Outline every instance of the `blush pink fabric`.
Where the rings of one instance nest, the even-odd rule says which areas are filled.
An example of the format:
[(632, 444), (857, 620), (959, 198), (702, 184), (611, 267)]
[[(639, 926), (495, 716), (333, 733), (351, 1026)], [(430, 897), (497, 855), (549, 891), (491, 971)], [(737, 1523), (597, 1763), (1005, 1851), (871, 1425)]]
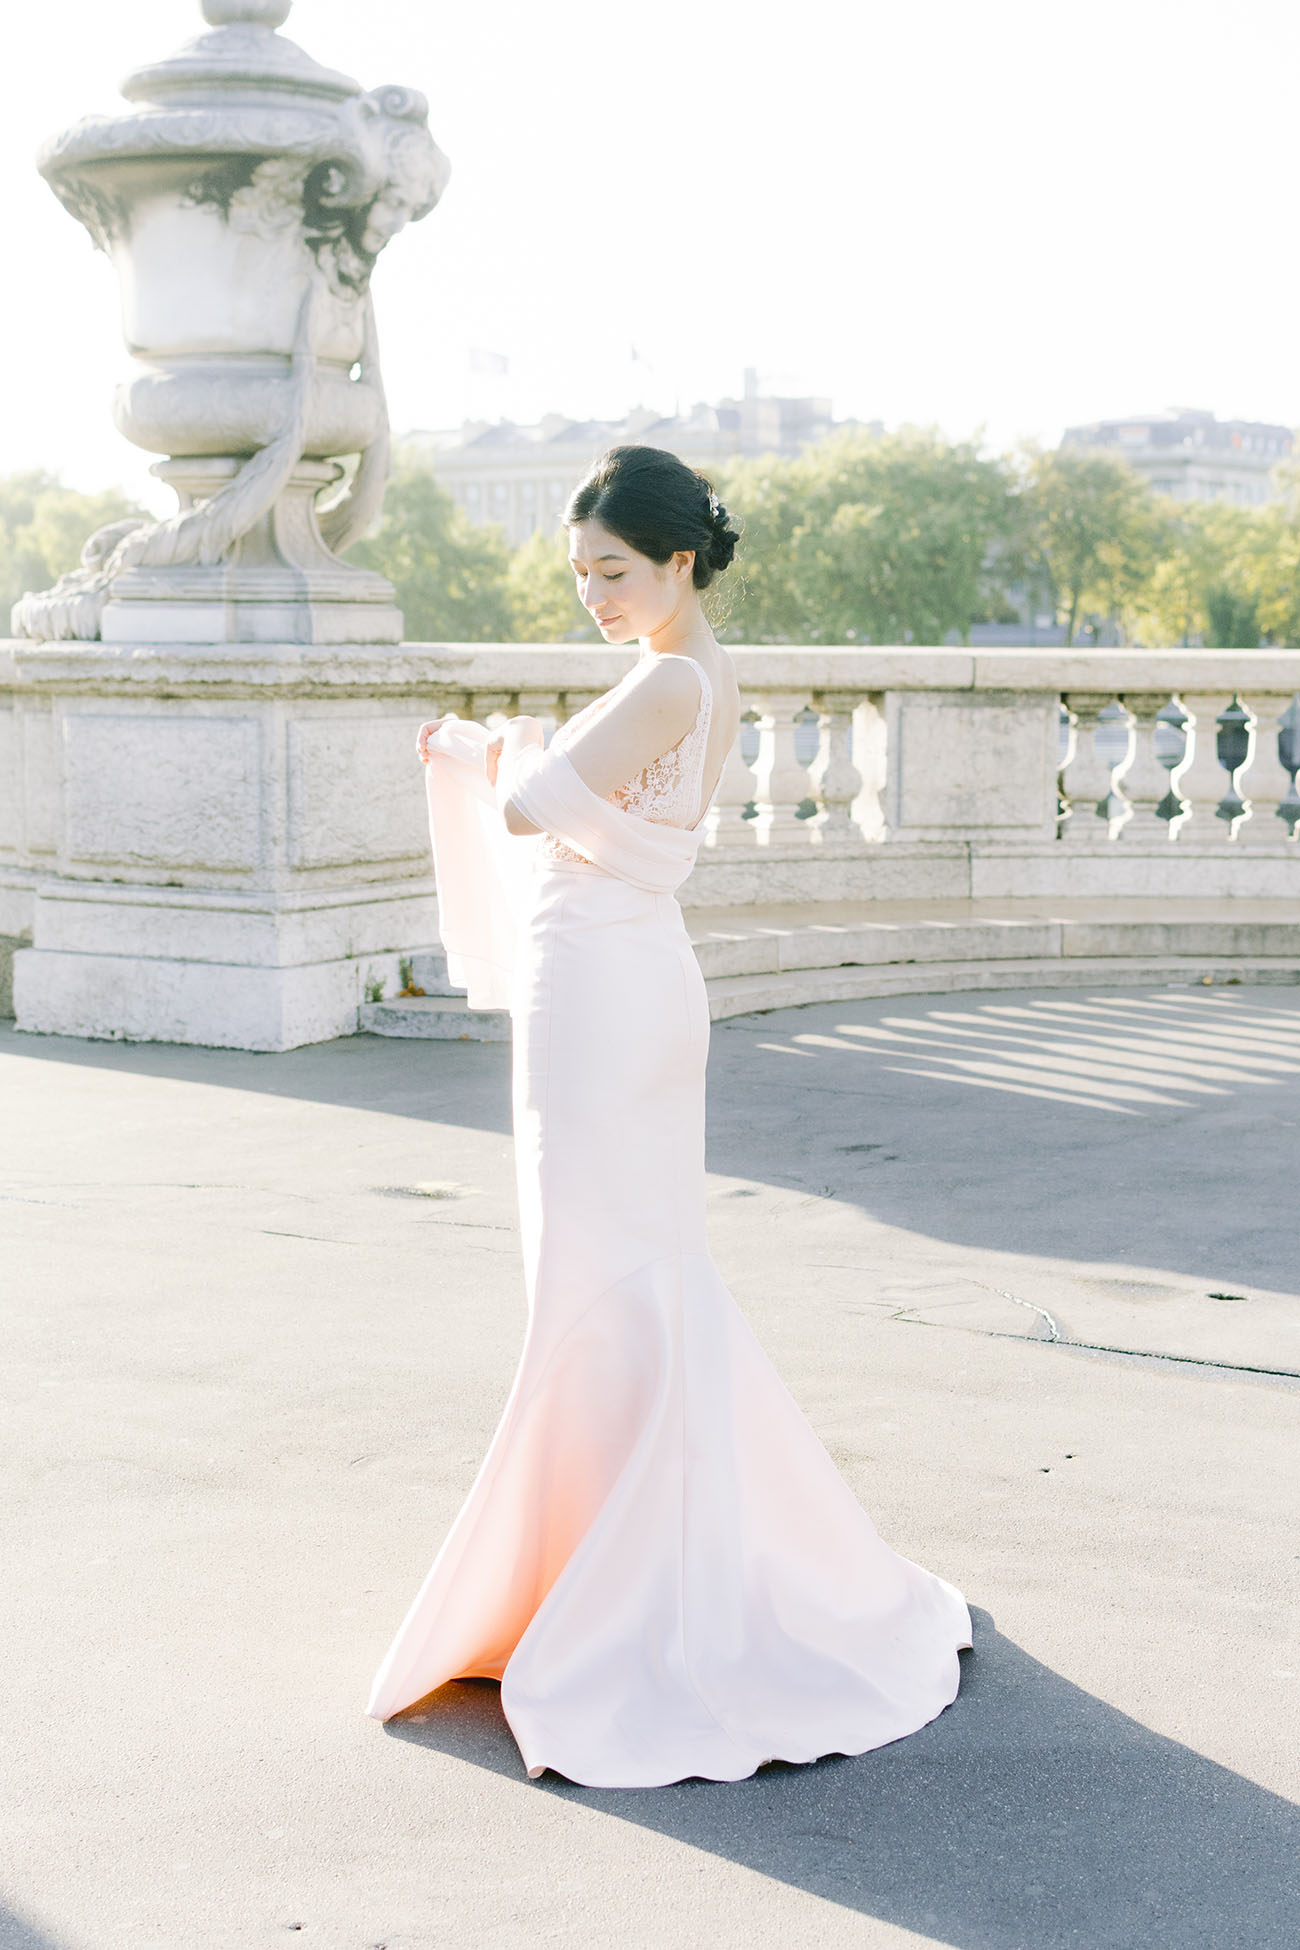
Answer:
[(433, 838), (447, 944), (474, 1000), (509, 990), (514, 1030), (514, 1129), (529, 1317), (522, 1357), (502, 1419), (477, 1479), (377, 1675), (367, 1711), (387, 1720), (458, 1676), (493, 1676), (529, 1774), (550, 1768), (579, 1783), (608, 1788), (652, 1787), (692, 1776), (739, 1780), (765, 1762), (859, 1753), (912, 1733), (942, 1711), (959, 1688), (958, 1649), (971, 1643), (968, 1609), (955, 1587), (892, 1551), (878, 1535), (745, 1323), (710, 1257), (705, 1230), (704, 1109), (709, 1022), (704, 984), (674, 893), (693, 861), (699, 834), (640, 819), (590, 793), (561, 750), (526, 752), (506, 786), (533, 820), (585, 858), (556, 860), (506, 833), (482, 776), (482, 728), (443, 725), (429, 767)]
[(528, 888), (536, 842), (509, 835), (485, 771), (485, 751), (492, 734), (480, 725), (448, 717), (429, 741), (425, 780), (439, 910), (439, 928), (452, 986), (465, 989), (471, 1008), (508, 1010), (511, 1001), (518, 917)]

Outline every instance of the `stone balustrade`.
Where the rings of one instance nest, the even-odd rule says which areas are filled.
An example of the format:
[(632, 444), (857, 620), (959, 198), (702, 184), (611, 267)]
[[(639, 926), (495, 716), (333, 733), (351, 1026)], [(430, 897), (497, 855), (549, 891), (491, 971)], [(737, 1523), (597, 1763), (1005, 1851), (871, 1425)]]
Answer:
[[(633, 653), (589, 645), (190, 646), (14, 643), (0, 651), (0, 930), (18, 947), (19, 1020), (32, 1027), (281, 1047), (355, 1027), (357, 1005), (378, 984), (392, 994), (401, 957), (436, 946), (436, 917), (414, 734), (420, 720), (453, 711), (482, 719), (523, 711), (558, 724), (618, 679)], [(929, 900), (1276, 898), (1300, 894), (1300, 651), (741, 648), (733, 651), (746, 714), (684, 902), (699, 908)]]

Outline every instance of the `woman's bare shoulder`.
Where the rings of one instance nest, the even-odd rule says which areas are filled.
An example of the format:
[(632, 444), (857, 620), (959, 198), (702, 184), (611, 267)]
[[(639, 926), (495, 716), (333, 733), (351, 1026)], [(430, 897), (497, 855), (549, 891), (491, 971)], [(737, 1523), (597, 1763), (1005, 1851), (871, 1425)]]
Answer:
[(672, 654), (646, 656), (633, 668), (625, 682), (642, 694), (668, 702), (698, 700), (700, 689), (699, 676), (691, 661), (684, 656)]
[(694, 721), (700, 709), (701, 687), (699, 675), (687, 658), (676, 655), (660, 655), (646, 658), (628, 675), (626, 693), (630, 707), (643, 714), (657, 725), (674, 728), (674, 735), (681, 735)]

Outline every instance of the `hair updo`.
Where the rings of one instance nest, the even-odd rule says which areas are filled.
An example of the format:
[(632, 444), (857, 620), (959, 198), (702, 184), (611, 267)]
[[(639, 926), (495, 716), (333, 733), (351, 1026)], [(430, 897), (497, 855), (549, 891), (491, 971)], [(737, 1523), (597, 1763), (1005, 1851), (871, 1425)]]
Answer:
[(596, 519), (634, 550), (662, 566), (679, 550), (694, 550), (693, 584), (702, 591), (731, 563), (740, 534), (706, 478), (667, 450), (641, 445), (623, 445), (607, 449), (569, 499), (563, 518), (566, 525)]

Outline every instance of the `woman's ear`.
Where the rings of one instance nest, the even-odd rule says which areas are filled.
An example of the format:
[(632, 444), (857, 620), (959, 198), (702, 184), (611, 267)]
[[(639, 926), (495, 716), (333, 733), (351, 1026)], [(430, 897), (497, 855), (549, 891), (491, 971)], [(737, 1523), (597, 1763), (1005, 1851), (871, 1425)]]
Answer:
[(679, 550), (674, 553), (673, 562), (674, 575), (679, 580), (692, 578), (695, 560), (695, 550)]

